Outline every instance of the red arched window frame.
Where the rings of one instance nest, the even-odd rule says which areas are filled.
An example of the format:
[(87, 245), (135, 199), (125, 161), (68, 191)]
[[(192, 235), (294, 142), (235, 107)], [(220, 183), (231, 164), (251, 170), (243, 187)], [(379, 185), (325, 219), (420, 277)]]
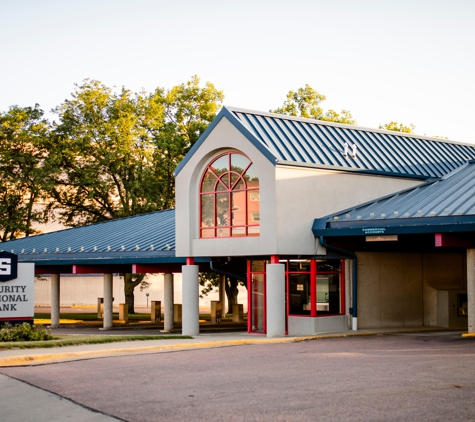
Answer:
[(259, 180), (253, 164), (249, 158), (240, 152), (227, 152), (216, 157), (207, 167), (202, 176), (200, 184), (200, 238), (238, 237), (259, 236), (260, 232), (260, 203)]

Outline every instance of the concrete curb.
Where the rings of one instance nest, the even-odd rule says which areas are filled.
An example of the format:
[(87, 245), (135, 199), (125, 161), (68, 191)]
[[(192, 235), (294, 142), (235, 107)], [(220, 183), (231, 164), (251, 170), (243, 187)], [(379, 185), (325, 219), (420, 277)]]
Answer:
[(166, 345), (159, 345), (128, 348), (96, 350), (89, 350), (74, 352), (42, 354), (23, 356), (15, 356), (0, 358), (0, 367), (23, 366), (70, 361), (84, 359), (89, 359), (117, 355), (124, 355), (138, 353), (149, 353), (161, 351), (180, 350), (231, 346), (261, 344), (291, 343), (295, 342), (334, 338), (341, 338), (353, 336), (368, 336), (377, 334), (379, 333), (362, 333), (348, 334), (337, 334), (299, 337), (286, 338), (233, 340), (198, 343)]
[[(331, 339), (379, 335), (398, 334), (424, 332), (425, 330), (418, 331), (410, 330), (378, 331), (374, 332), (362, 331), (328, 334), (283, 338), (270, 338), (235, 340), (217, 341), (198, 343), (187, 343), (168, 345), (159, 345), (128, 348), (123, 348), (96, 350), (86, 350), (74, 352), (63, 352), (22, 356), (13, 356), (0, 358), (0, 367), (26, 366), (69, 361), (98, 358), (110, 356), (116, 356), (140, 353), (150, 353), (164, 351), (194, 349), (245, 345), (262, 344), (290, 343), (324, 339)], [(475, 332), (461, 335), (465, 337), (475, 336)]]
[(475, 332), (471, 333), (464, 333), (463, 332), (462, 337), (465, 338), (475, 337)]

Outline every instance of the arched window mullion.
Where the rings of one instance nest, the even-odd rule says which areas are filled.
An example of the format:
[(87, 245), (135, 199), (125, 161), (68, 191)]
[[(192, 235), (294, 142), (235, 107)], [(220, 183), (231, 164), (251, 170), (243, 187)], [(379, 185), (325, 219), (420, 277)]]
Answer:
[[(255, 195), (251, 196), (250, 192), (259, 191), (259, 182), (258, 175), (252, 172), (246, 175), (253, 163), (244, 154), (235, 152), (228, 152), (215, 157), (208, 165), (202, 177), (200, 188), (200, 238), (209, 238), (253, 236), (259, 236), (259, 197)], [(203, 191), (203, 184), (207, 177), (207, 188)], [(212, 185), (212, 176), (216, 179)], [(238, 155), (243, 157), (234, 159)], [(254, 179), (248, 181), (246, 177)], [(204, 209), (209, 209), (205, 214)], [(236, 166), (234, 171), (232, 164)], [(242, 158), (247, 159), (246, 163)], [(209, 170), (209, 176), (206, 175)]]
[[(249, 189), (248, 188), (247, 182), (246, 182), (245, 178), (240, 175), (236, 172), (232, 172), (230, 173), (238, 174), (238, 179), (233, 184), (230, 188), (231, 191), (234, 191), (235, 186), (237, 185), (240, 180), (242, 180), (244, 184), (244, 189), (245, 190)], [(243, 189), (239, 189), (242, 190), (243, 190)]]

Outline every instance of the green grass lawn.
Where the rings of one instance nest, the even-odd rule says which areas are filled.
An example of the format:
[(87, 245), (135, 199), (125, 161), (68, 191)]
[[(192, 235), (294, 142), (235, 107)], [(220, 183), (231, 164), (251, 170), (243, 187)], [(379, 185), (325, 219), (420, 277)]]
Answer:
[(190, 339), (194, 338), (190, 336), (174, 335), (127, 335), (129, 336), (119, 335), (70, 335), (64, 334), (66, 335), (55, 335), (53, 340), (18, 342), (0, 342), (0, 350), (5, 349), (19, 349), (42, 348), (49, 348), (69, 346), (88, 344), (97, 344), (130, 341), (158, 340), (173, 339)]

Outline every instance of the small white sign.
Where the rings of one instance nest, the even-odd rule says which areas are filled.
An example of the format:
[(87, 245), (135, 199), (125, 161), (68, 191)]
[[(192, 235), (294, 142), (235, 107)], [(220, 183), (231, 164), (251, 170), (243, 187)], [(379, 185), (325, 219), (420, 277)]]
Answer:
[(4, 282), (0, 282), (0, 321), (4, 320), (33, 319), (34, 315), (34, 263), (19, 263), (17, 278)]

